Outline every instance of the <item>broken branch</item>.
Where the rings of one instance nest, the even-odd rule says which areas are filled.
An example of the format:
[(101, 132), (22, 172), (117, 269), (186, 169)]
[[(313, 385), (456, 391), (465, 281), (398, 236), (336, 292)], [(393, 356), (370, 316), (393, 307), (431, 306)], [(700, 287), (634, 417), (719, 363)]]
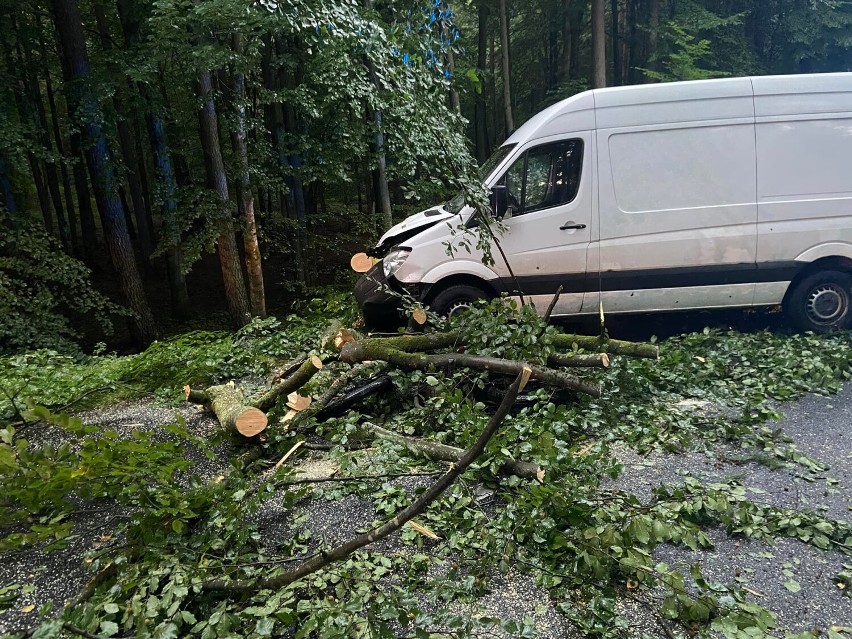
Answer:
[(262, 589), (277, 590), (344, 558), (361, 548), (386, 537), (399, 529), (409, 521), (421, 514), (456, 481), (484, 451), (487, 444), (499, 428), (515, 402), (519, 393), (531, 376), (532, 370), (527, 367), (520, 372), (508, 390), (498, 409), (490, 419), (474, 444), (456, 464), (437, 480), (416, 500), (394, 517), (375, 529), (359, 535), (325, 553), (315, 556), (293, 569), (271, 578), (256, 580), (235, 580), (217, 579), (204, 582), (201, 588), (205, 591), (225, 591), (231, 593), (251, 592)]

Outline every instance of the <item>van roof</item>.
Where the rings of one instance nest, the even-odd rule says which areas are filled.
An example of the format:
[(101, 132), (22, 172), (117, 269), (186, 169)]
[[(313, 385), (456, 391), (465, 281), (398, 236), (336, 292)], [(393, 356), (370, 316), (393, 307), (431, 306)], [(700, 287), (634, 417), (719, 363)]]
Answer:
[[(558, 102), (533, 116), (510, 136), (504, 144), (521, 143), (558, 134), (562, 132), (678, 121), (748, 117), (754, 116), (753, 97), (829, 93), (850, 93), (849, 111), (852, 111), (852, 73), (842, 73), (744, 77), (635, 85), (605, 88), (587, 91)], [(646, 108), (656, 104), (667, 106), (663, 108), (651, 109)], [(641, 113), (629, 107), (642, 106)]]

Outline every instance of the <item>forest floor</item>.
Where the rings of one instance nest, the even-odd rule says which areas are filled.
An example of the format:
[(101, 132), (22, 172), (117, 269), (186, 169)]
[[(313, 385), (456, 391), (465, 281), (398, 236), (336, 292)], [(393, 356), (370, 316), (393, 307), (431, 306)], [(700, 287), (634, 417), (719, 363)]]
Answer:
[[(700, 452), (669, 453), (658, 451), (640, 454), (630, 447), (615, 445), (613, 452), (623, 466), (621, 474), (603, 486), (632, 494), (645, 504), (652, 498), (652, 490), (661, 485), (681, 485), (688, 476), (706, 485), (735, 478), (747, 491), (751, 501), (801, 511), (815, 511), (835, 520), (849, 520), (852, 507), (852, 384), (835, 396), (810, 396), (777, 406), (786, 416), (773, 426), (787, 434), (804, 454), (830, 469), (816, 474), (794, 467), (769, 468), (730, 443), (719, 442)], [(722, 528), (708, 530), (714, 548), (695, 551), (667, 544), (657, 547), (654, 558), (675, 567), (699, 564), (705, 578), (724, 583), (738, 582), (760, 604), (777, 615), (777, 636), (833, 627), (838, 633), (852, 625), (852, 599), (833, 582), (849, 558), (834, 550), (821, 550), (793, 539), (780, 539), (770, 543), (727, 534)], [(75, 534), (64, 549), (47, 552), (34, 547), (0, 555), (0, 587), (18, 583), (22, 593), (13, 606), (0, 611), (0, 634), (19, 632), (31, 626), (35, 610), (51, 599), (58, 605), (75, 594), (91, 575), (84, 559), (93, 552), (106, 551), (124, 543), (112, 533), (129, 513), (119, 506), (106, 504), (94, 510), (85, 506), (75, 516)], [(292, 534), (291, 521), (303, 519), (314, 536), (331, 544), (339, 543), (383, 518), (369, 498), (352, 495), (330, 501), (319, 494), (301, 499), (296, 516), (281, 505), (281, 498), (273, 494), (252, 517), (267, 544)], [(469, 603), (452, 603), (462, 615), (485, 615), (517, 620), (532, 619), (540, 639), (581, 636), (557, 610), (547, 591), (537, 586), (519, 564), (502, 574), (494, 573), (484, 595)], [(170, 438), (161, 428), (183, 416), (190, 431), (205, 438), (220, 428), (212, 415), (195, 407), (162, 408), (145, 398), (79, 413), (83, 422), (114, 430), (124, 437), (140, 430), (157, 433), (157, 437)], [(618, 604), (633, 637), (670, 637), (666, 624), (646, 603), (659, 604), (653, 591), (634, 598), (627, 589)], [(220, 442), (213, 460), (188, 446), (185, 453), (195, 463), (194, 472), (209, 481), (226, 468), (233, 444)], [(293, 463), (303, 477), (325, 477), (334, 474), (339, 467), (317, 452), (303, 451)], [(380, 543), (379, 551), (389, 554), (429, 553), (443, 541), (419, 539), (417, 544), (403, 543), (398, 535)], [(63, 431), (47, 425), (29, 434), (31, 444), (61, 443)], [(408, 493), (428, 482), (420, 477), (399, 480)], [(694, 401), (691, 409), (713, 413), (719, 409), (708, 402)], [(477, 497), (486, 511), (493, 494), (484, 488)]]
[[(768, 425), (779, 441), (784, 434), (808, 461), (805, 465), (769, 459), (734, 439), (712, 439), (697, 448), (667, 452), (664, 447), (641, 448), (618, 440), (610, 444), (610, 454), (622, 467), (617, 477), (604, 479), (599, 489), (635, 496), (640, 505), (652, 504), (659, 486), (682, 486), (689, 481), (705, 487), (735, 482), (754, 504), (803, 513), (816, 513), (825, 520), (848, 522), (852, 515), (852, 383), (833, 395), (809, 395), (773, 406), (785, 417)], [(845, 637), (852, 633), (852, 600), (836, 576), (850, 571), (848, 554), (783, 536), (766, 541), (725, 528), (717, 522), (706, 527), (711, 547), (696, 550), (663, 542), (653, 550), (653, 559), (690, 575), (690, 566), (698, 566), (706, 582), (737, 585), (751, 600), (774, 614), (777, 626), (764, 636), (790, 637), (813, 631), (813, 636)], [(120, 531), (133, 512), (109, 500), (81, 501), (67, 517), (75, 524), (71, 535), (54, 549), (39, 543), (0, 554), (0, 636), (30, 630), (38, 623), (38, 610), (52, 600), (56, 611), (92, 577), (92, 560), (119, 551), (127, 542)], [(154, 441), (179, 441), (195, 475), (206, 483), (225, 473), (239, 450), (231, 439), (214, 436), (221, 428), (213, 415), (191, 404), (168, 407), (150, 395), (76, 413), (82, 421), (127, 439), (142, 431), (154, 434)], [(290, 505), (285, 488), (272, 492), (249, 517), (264, 546), (276, 547), (292, 537), (297, 527), (308, 530), (314, 543), (337, 545), (388, 517), (374, 493), (310, 491)], [(464, 618), (491, 617), (516, 621), (542, 639), (559, 639), (585, 636), (558, 609), (563, 603), (538, 583), (520, 559), (498, 571), (496, 563), (474, 598), (450, 597), (446, 605)], [(620, 585), (615, 605), (630, 638), (685, 636), (682, 628), (660, 615), (666, 595), (662, 588), (628, 583)], [(406, 530), (375, 544), (373, 550), (386, 556), (406, 559), (425, 554), (432, 559), (427, 578), (439, 584), (453, 565), (470, 561), (450, 546), (448, 537), (427, 538)], [(731, 316), (677, 315), (672, 321), (612, 321), (609, 328), (617, 335), (644, 341), (663, 327), (672, 335), (714, 322), (729, 327)], [(288, 462), (299, 478), (323, 478), (347, 474), (335, 457), (302, 447)], [(32, 448), (62, 444), (68, 437), (63, 429), (48, 423), (29, 423), (25, 434)], [(499, 509), (501, 495), (489, 484), (470, 483), (475, 508), (492, 518)], [(687, 415), (725, 416), (731, 407), (692, 397), (678, 402), (676, 410)], [(736, 328), (747, 330), (771, 328), (779, 321), (777, 315), (736, 315)], [(213, 441), (212, 456), (168, 431), (180, 419), (192, 435)], [(409, 498), (432, 481), (424, 476), (388, 480), (381, 491), (391, 493), (386, 484), (394, 484)], [(413, 593), (424, 611), (443, 603), (433, 590), (430, 594)], [(258, 482), (270, 479), (272, 468), (253, 478)], [(496, 629), (487, 636), (518, 637)], [(695, 584), (687, 579), (686, 588), (698, 595)], [(279, 637), (295, 636), (293, 628)], [(411, 459), (412, 470), (423, 465)]]
[[(754, 461), (742, 461), (742, 452), (724, 443), (702, 453), (667, 454), (654, 452), (643, 456), (624, 446), (616, 451), (624, 470), (609, 486), (630, 492), (646, 503), (656, 485), (680, 484), (687, 475), (707, 484), (737, 477), (755, 501), (798, 510), (816, 510), (838, 520), (848, 519), (852, 510), (852, 388), (852, 383), (834, 397), (809, 396), (780, 407), (787, 415), (777, 426), (792, 438), (803, 452), (831, 469), (816, 477), (788, 468), (771, 469)], [(672, 565), (700, 565), (705, 577), (726, 583), (737, 581), (754, 592), (759, 603), (777, 614), (779, 635), (852, 624), (852, 600), (832, 582), (849, 559), (838, 552), (820, 550), (791, 539), (769, 543), (727, 536), (722, 529), (712, 531), (713, 550), (694, 551), (669, 545), (659, 547), (656, 558)], [(94, 512), (89, 510), (77, 517), (79, 534), (65, 549), (48, 553), (34, 548), (0, 556), (0, 586), (19, 582), (29, 590), (9, 609), (0, 612), (0, 635), (29, 628), (32, 610), (50, 600), (59, 603), (73, 596), (90, 576), (83, 559), (87, 553), (119, 543), (110, 533), (127, 513), (119, 507), (106, 507)], [(546, 592), (521, 571), (515, 569), (494, 576), (487, 594), (458, 612), (517, 619), (533, 617), (540, 639), (559, 639), (574, 636), (571, 627), (555, 609)], [(337, 502), (311, 497), (299, 505), (312, 532), (330, 543), (341, 542), (379, 519), (370, 500), (350, 496)], [(157, 432), (160, 426), (174, 422), (176, 409), (157, 408), (144, 399), (79, 414), (84, 421), (128, 435), (136, 429)], [(254, 517), (267, 541), (289, 534), (291, 516), (273, 496)], [(622, 613), (631, 623), (631, 636), (666, 637), (653, 613), (626, 596), (621, 601)], [(186, 405), (177, 411), (196, 435), (207, 436), (219, 428), (214, 416)], [(296, 465), (305, 477), (326, 477), (338, 469), (318, 455), (307, 453)], [(202, 478), (214, 478), (225, 467), (187, 448)], [(441, 541), (427, 541), (421, 550), (392, 538), (385, 543), (385, 552), (420, 552)], [(32, 443), (58, 443), (62, 431), (45, 428)], [(409, 489), (419, 482), (404, 480)]]

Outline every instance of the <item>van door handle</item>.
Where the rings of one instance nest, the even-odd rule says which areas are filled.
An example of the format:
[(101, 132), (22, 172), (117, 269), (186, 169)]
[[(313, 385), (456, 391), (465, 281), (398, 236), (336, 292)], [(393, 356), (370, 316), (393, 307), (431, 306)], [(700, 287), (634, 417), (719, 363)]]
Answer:
[(586, 228), (586, 224), (579, 224), (569, 221), (564, 226), (560, 226), (560, 230), (580, 230)]

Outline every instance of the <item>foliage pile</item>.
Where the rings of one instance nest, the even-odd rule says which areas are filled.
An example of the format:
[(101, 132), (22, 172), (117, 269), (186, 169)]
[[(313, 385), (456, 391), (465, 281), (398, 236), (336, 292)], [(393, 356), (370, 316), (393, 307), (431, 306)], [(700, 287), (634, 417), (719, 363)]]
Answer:
[[(618, 637), (628, 623), (615, 612), (619, 597), (635, 597), (651, 608), (662, 626), (716, 631), (731, 639), (768, 636), (776, 623), (771, 613), (750, 601), (740, 585), (709, 582), (696, 570), (686, 575), (652, 558), (658, 544), (673, 543), (695, 549), (710, 547), (707, 528), (722, 525), (730, 534), (765, 539), (790, 536), (817, 547), (851, 552), (850, 524), (751, 502), (736, 480), (706, 486), (687, 478), (682, 485), (659, 488), (649, 502), (601, 485), (605, 477), (620, 473), (611, 445), (622, 441), (640, 450), (686, 450), (723, 440), (743, 445), (744, 453), (809, 470), (817, 467), (765, 426), (776, 414), (773, 402), (811, 392), (832, 392), (849, 376), (852, 350), (848, 336), (782, 336), (767, 332), (745, 335), (708, 330), (662, 342), (660, 362), (615, 358), (610, 368), (589, 373), (605, 387), (602, 398), (578, 397), (568, 402), (544, 387), (530, 392), (530, 402), (507, 417), (483, 458), (418, 521), (440, 538), (430, 542), (413, 529), (403, 529), (400, 544), (369, 546), (285, 588), (229, 595), (201, 589), (210, 578), (262, 579), (328, 547), (305, 526), (305, 499), (337, 501), (349, 494), (370, 500), (381, 520), (402, 510), (419, 480), (394, 481), (384, 475), (443, 471), (442, 466), (412, 458), (403, 445), (380, 439), (367, 451), (352, 446), (365, 422), (466, 447), (482, 428), (485, 375), (463, 368), (446, 375), (392, 372), (397, 392), (368, 399), (356, 414), (305, 425), (335, 445), (327, 454), (340, 465), (339, 482), (300, 484), (287, 464), (269, 476), (234, 450), (233, 467), (216, 483), (195, 478), (180, 449), (185, 444), (210, 449), (178, 423), (168, 429), (182, 446), (139, 436), (129, 439), (94, 430), (55, 412), (74, 398), (57, 391), (59, 379), (76, 379), (78, 395), (116, 378), (128, 394), (161, 386), (173, 390), (191, 374), (206, 383), (243, 375), (258, 377), (276, 362), (315, 346), (329, 313), (322, 302), (308, 320), (256, 322), (236, 336), (195, 337), (157, 345), (133, 358), (97, 357), (86, 362), (6, 359), (0, 377), (5, 388), (15, 383), (21, 417), (42, 419), (65, 431), (70, 445), (83, 453), (27, 443), (28, 425), (1, 429), (0, 464), (4, 489), (2, 526), (5, 547), (60, 543), (69, 535), (78, 499), (115, 500), (132, 508), (114, 547), (92, 552), (90, 567), (98, 577), (77, 606), (61, 611), (44, 606), (39, 636), (55, 636), (70, 627), (101, 636), (272, 636), (292, 627), (296, 637), (472, 636), (501, 629), (512, 636), (534, 637), (534, 622), (470, 616), (459, 611), (482, 595), (500, 572), (513, 568), (529, 573), (550, 592), (557, 608), (589, 636)], [(545, 361), (553, 332), (533, 314), (497, 302), (474, 309), (450, 328), (463, 332), (467, 344), (502, 341), (502, 355)], [(279, 504), (289, 520), (285, 538), (265, 539), (251, 515), (271, 500)], [(540, 464), (548, 473), (543, 484), (494, 474), (505, 460), (518, 458)], [(299, 430), (272, 426), (268, 445), (278, 455), (306, 437)], [(720, 414), (678, 407), (682, 399), (707, 400), (726, 409)], [(483, 482), (495, 493), (484, 501), (475, 489)], [(24, 396), (51, 408), (22, 409)], [(321, 374), (341, 374), (348, 367), (335, 362)], [(49, 496), (43, 502), (33, 498), (33, 481)], [(7, 400), (7, 422), (17, 420)]]

